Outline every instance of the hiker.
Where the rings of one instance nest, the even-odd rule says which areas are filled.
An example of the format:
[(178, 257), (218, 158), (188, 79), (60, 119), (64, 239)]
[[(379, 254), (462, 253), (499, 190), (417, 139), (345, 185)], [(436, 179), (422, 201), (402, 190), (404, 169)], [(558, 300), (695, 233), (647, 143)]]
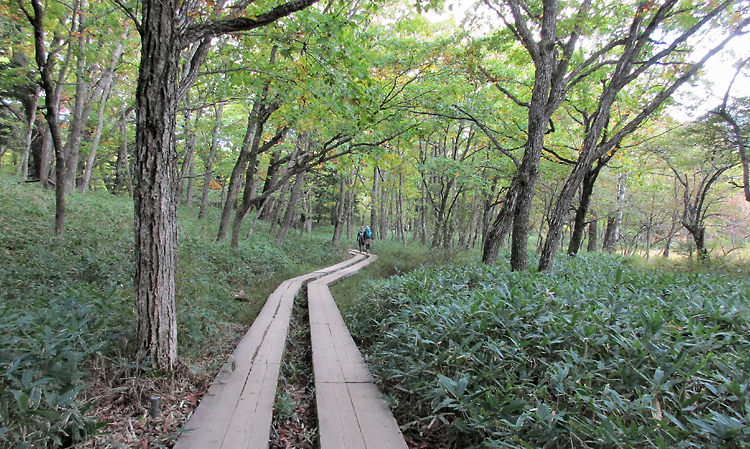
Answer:
[(373, 240), (373, 236), (369, 226), (366, 226), (364, 232), (364, 236), (365, 250), (368, 254), (370, 252), (372, 240)]
[(364, 248), (365, 243), (364, 240), (364, 228), (360, 227), (357, 233), (356, 239), (359, 247), (359, 251), (362, 252)]

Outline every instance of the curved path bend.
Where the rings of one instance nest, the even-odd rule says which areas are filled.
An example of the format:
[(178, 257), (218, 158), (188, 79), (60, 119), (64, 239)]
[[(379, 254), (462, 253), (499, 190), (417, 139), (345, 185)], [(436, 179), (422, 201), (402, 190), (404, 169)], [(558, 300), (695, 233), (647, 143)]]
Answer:
[(284, 281), (269, 297), (259, 315), (226, 363), (183, 430), (174, 449), (267, 449), (268, 445), (280, 367), (295, 297), (303, 284), (308, 282), (308, 303), (310, 319), (315, 390), (321, 449), (406, 449), (406, 445), (396, 422), (373, 382), (365, 363), (347, 329), (327, 285), (355, 273), (375, 260), (375, 256), (349, 251), (354, 256), (341, 263), (301, 276)]

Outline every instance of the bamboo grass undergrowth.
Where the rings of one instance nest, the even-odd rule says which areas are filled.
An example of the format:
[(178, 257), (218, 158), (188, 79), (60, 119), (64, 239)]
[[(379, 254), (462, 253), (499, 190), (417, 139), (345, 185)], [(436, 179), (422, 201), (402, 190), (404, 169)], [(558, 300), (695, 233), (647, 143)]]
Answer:
[(400, 423), (413, 440), (443, 447), (603, 448), (616, 447), (649, 448), (741, 448), (750, 445), (750, 278), (703, 272), (666, 272), (635, 265), (631, 261), (607, 254), (584, 254), (576, 258), (561, 257), (552, 273), (511, 272), (506, 263), (492, 268), (477, 263), (420, 269), (382, 281), (371, 281), (350, 308), (347, 319), (353, 334), (366, 350), (368, 364), (382, 384)]

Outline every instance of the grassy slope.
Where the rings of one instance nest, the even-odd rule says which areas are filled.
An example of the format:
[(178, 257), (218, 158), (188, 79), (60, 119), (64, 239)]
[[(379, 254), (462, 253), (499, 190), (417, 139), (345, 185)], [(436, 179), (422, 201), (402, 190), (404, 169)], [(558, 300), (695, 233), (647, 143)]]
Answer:
[[(267, 224), (260, 223), (252, 239), (233, 249), (225, 242), (214, 242), (219, 212), (213, 208), (205, 221), (198, 221), (196, 207), (181, 207), (178, 213), (180, 244), (176, 277), (179, 350), (184, 369), (167, 377), (133, 366), (131, 353), (134, 330), (133, 294), (132, 201), (100, 192), (68, 195), (66, 233), (62, 240), (53, 235), (54, 192), (40, 190), (36, 184), (19, 184), (11, 177), (0, 175), (0, 367), (0, 446), (14, 446), (21, 441), (66, 440), (89, 427), (108, 410), (114, 415), (141, 414), (147, 406), (148, 396), (160, 389), (189, 397), (199, 392), (261, 308), (267, 296), (283, 279), (340, 261), (345, 256), (342, 249), (329, 244), (330, 234), (328, 228), (304, 237), (294, 230), (280, 248), (267, 235)], [(154, 440), (168, 441), (168, 435), (179, 423), (167, 423), (167, 417), (179, 422), (189, 410), (179, 416), (166, 417), (161, 430), (155, 428), (133, 433), (133, 438), (148, 435)], [(132, 444), (116, 435), (109, 435), (110, 444)], [(239, 290), (249, 301), (233, 299)], [(90, 411), (81, 403), (82, 397), (89, 401)], [(178, 393), (169, 383), (182, 387)]]

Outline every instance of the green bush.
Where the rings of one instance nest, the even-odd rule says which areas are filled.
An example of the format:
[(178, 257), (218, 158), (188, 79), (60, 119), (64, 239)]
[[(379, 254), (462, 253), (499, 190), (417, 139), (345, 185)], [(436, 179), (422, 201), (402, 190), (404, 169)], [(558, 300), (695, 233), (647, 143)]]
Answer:
[(102, 304), (87, 301), (76, 292), (69, 292), (69, 296), (50, 299), (47, 303), (33, 311), (12, 310), (8, 307), (0, 307), (0, 446), (22, 448), (34, 446), (58, 447), (82, 440), (88, 434), (100, 425), (85, 415), (85, 410), (76, 399), (84, 385), (84, 374), (80, 369), (87, 358), (104, 347), (102, 322), (98, 317)]
[(412, 434), (429, 442), (446, 442), (452, 447), (533, 447), (738, 448), (750, 445), (750, 304), (750, 280), (705, 274), (660, 273), (632, 267), (609, 255), (589, 254), (576, 258), (561, 257), (553, 274), (510, 272), (507, 266), (489, 268), (480, 264), (416, 270), (409, 274), (370, 284), (349, 317), (355, 337), (369, 346), (367, 357), (377, 378), (381, 379), (401, 420)]

